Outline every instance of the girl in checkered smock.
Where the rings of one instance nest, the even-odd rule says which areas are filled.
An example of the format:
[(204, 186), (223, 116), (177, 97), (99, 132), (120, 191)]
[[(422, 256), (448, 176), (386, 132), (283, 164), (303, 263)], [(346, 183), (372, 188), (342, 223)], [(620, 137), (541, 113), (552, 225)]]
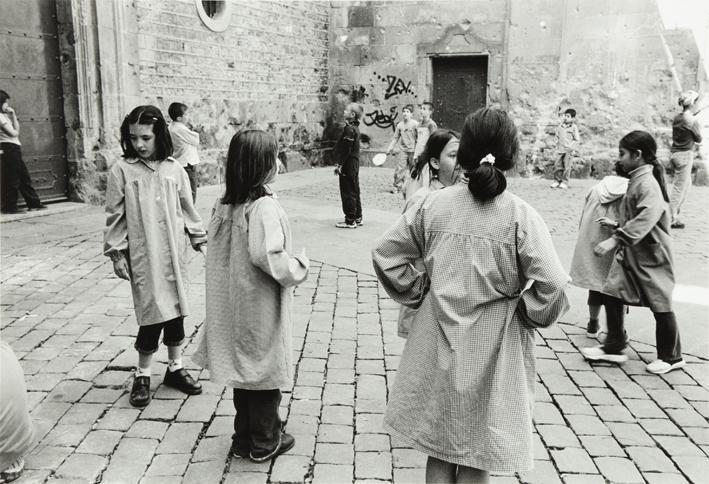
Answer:
[[(483, 108), (467, 116), (462, 133), (457, 158), (469, 181), (468, 185), (459, 184), (431, 193), (399, 219), (377, 242), (373, 251), (374, 268), (387, 293), (399, 303), (419, 308), (402, 356), (385, 415), (385, 426), (389, 432), (428, 456), (426, 482), (488, 482), (488, 472), (525, 471), (533, 466), (532, 420), (535, 377), (534, 342), (535, 328), (552, 325), (569, 307), (564, 290), (569, 281), (555, 251), (546, 224), (531, 206), (506, 190), (504, 171), (513, 167), (518, 151), (518, 135), (512, 119), (502, 110)], [(424, 259), (423, 271), (415, 269), (414, 260)]]

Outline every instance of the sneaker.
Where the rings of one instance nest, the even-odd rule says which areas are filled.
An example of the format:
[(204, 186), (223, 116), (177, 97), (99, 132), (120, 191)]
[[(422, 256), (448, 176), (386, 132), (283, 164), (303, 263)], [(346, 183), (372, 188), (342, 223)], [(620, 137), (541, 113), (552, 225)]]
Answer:
[(146, 376), (136, 376), (134, 380), (131, 391), (129, 401), (132, 406), (139, 408), (147, 406), (151, 402), (150, 385), (150, 377)]
[(5, 483), (14, 481), (20, 477), (24, 471), (25, 463), (23, 458), (19, 457), (6, 468), (0, 472), (0, 483)]
[(591, 347), (581, 348), (580, 350), (582, 354), (587, 360), (598, 361), (605, 361), (617, 363), (622, 363), (628, 360), (628, 357), (622, 353), (618, 354), (607, 353), (603, 350), (602, 346), (597, 346), (595, 347)]
[(173, 372), (166, 370), (165, 376), (163, 382), (167, 386), (177, 389), (189, 395), (197, 395), (202, 393), (202, 388), (201, 384), (193, 379), (184, 368), (182, 368)]
[(684, 360), (680, 360), (674, 363), (669, 363), (658, 359), (646, 365), (646, 370), (651, 373), (656, 374), (664, 374), (674, 370), (679, 369), (685, 366), (686, 362)]
[(291, 435), (284, 432), (281, 435), (280, 441), (274, 450), (266, 454), (256, 453), (253, 451), (250, 452), (249, 456), (251, 460), (258, 463), (263, 462), (267, 460), (272, 459), (284, 453), (293, 448), (295, 442), (295, 438)]
[(681, 222), (677, 221), (671, 224), (671, 228), (676, 229), (683, 229), (685, 228), (685, 224)]
[(364, 225), (363, 220), (362, 218), (358, 218), (357, 220), (356, 218), (356, 222), (355, 220), (357, 226), (362, 226)]
[(586, 335), (591, 338), (595, 338), (597, 335), (599, 331), (599, 323), (597, 319), (589, 319), (586, 330)]
[(346, 221), (344, 222), (340, 222), (334, 225), (338, 228), (356, 229), (357, 227), (358, 226), (356, 222), (348, 223)]
[(550, 188), (559, 188), (559, 182), (555, 182), (550, 185)]
[(563, 189), (568, 189), (569, 187), (569, 185), (567, 183), (563, 182), (561, 182), (558, 187), (558, 188)]
[(395, 187), (392, 188), (388, 191), (393, 194), (397, 194), (400, 193), (401, 190), (399, 188)]
[(250, 458), (249, 444), (241, 444), (234, 440), (233, 441), (229, 451), (230, 455), (235, 456), (242, 458)]

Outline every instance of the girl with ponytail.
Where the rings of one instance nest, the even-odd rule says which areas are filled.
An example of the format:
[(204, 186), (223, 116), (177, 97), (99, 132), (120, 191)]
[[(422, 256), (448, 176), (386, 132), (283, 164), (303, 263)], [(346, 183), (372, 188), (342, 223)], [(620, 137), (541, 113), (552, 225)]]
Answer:
[(556, 254), (547, 227), (534, 209), (506, 189), (505, 170), (513, 167), (518, 151), (518, 136), (513, 120), (502, 110), (484, 108), (469, 115), (462, 130), (456, 162), (467, 173), (468, 185), (458, 183), (429, 193), (406, 212), (374, 245), (373, 262), (378, 278), (389, 295), (399, 303), (416, 309), (387, 408), (384, 424), (388, 431), (428, 456), (426, 482), (488, 482), (488, 472), (528, 471), (533, 465), (532, 419), (535, 376), (534, 346), (535, 328), (551, 326), (569, 307), (564, 289), (569, 280)]
[(674, 287), (674, 276), (671, 250), (669, 198), (665, 186), (663, 169), (656, 157), (656, 142), (648, 132), (634, 131), (622, 138), (619, 144), (619, 159), (617, 163), (630, 180), (623, 204), (624, 220), (616, 221), (603, 217), (598, 220), (600, 224), (614, 228), (613, 235), (596, 246), (594, 251), (599, 257), (616, 250), (609, 274), (602, 290), (607, 318), (608, 333), (605, 343), (601, 346), (581, 349), (583, 356), (590, 360), (600, 360), (621, 363), (628, 359), (622, 352), (626, 345), (623, 304), (650, 307), (656, 320), (656, 343), (658, 359), (645, 366), (648, 372), (662, 374), (683, 367), (685, 363), (681, 354), (680, 337), (675, 315), (672, 309), (672, 294)]

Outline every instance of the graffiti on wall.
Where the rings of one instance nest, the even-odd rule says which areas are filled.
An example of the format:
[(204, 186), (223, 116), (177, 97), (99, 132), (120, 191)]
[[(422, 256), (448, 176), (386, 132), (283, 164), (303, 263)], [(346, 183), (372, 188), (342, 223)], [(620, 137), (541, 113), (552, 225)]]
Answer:
[(378, 107), (364, 115), (363, 123), (367, 126), (375, 126), (382, 129), (390, 128), (395, 131), (396, 120), (399, 114), (397, 106), (393, 106), (389, 109), (389, 113), (386, 113), (384, 109)]
[(413, 96), (414, 92), (412, 88), (412, 81), (407, 82), (399, 76), (391, 75), (380, 75), (375, 72), (373, 73), (377, 78), (377, 79), (385, 83), (386, 87), (384, 95), (384, 99), (387, 100), (393, 97), (404, 94), (409, 94)]

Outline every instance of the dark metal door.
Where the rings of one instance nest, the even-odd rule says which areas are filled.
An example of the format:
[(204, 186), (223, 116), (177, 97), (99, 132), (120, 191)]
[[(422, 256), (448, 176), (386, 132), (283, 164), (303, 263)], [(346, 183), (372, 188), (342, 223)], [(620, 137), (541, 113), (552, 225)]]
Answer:
[(11, 97), (9, 103), (16, 111), (20, 125), (20, 141), (22, 145), (23, 158), (28, 167), (34, 187), (44, 201), (67, 198), (67, 165), (65, 132), (55, 0), (1, 0), (0, 9), (0, 89), (5, 90)]
[(440, 127), (461, 131), (466, 116), (477, 109), (486, 106), (487, 92), (487, 56), (465, 56), (463, 57), (443, 57), (433, 58), (433, 97), (434, 111), (433, 118)]

